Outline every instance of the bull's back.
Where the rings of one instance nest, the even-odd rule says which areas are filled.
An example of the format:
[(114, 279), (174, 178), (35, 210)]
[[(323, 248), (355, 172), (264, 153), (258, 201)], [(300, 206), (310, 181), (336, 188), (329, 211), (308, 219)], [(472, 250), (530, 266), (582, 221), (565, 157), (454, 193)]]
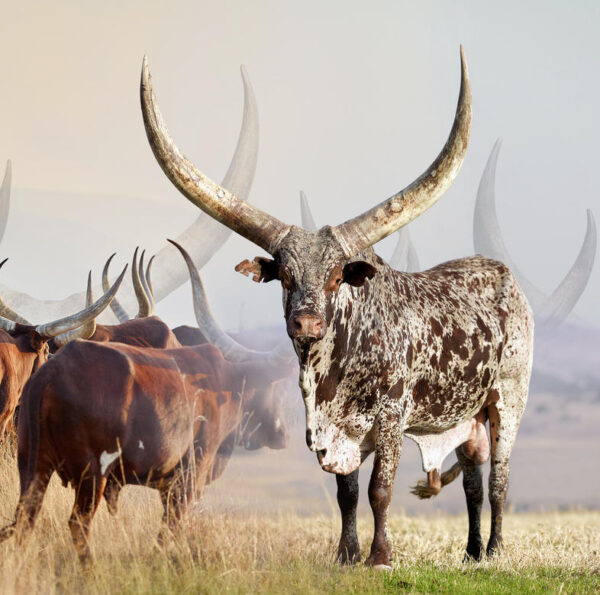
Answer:
[(415, 354), (410, 374), (409, 396), (412, 410), (408, 422), (411, 427), (423, 429), (449, 427), (471, 416), (481, 408), (503, 367), (508, 353), (512, 352), (518, 343), (526, 353), (532, 328), (527, 327), (531, 314), (527, 301), (508, 268), (503, 264), (484, 257), (473, 257), (445, 263), (416, 276), (421, 290), (437, 297), (415, 319), (419, 321), (411, 327), (409, 348)]

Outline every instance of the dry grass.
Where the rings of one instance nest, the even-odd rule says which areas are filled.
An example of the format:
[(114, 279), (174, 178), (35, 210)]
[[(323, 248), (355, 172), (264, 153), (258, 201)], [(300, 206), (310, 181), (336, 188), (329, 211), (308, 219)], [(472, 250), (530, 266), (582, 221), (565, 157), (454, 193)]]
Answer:
[[(393, 516), (391, 522), (396, 571), (389, 576), (360, 567), (350, 569), (340, 568), (333, 563), (339, 528), (337, 514), (305, 517), (288, 513), (248, 513), (217, 503), (205, 510), (194, 509), (181, 528), (160, 548), (156, 541), (162, 511), (156, 492), (130, 486), (123, 492), (118, 516), (110, 518), (103, 503), (93, 522), (92, 545), (96, 561), (86, 572), (79, 567), (66, 525), (74, 493), (53, 479), (35, 531), (26, 549), (17, 548), (14, 538), (0, 545), (0, 593), (26, 593), (82, 592), (90, 593), (190, 592), (376, 592), (403, 589), (421, 592), (508, 592), (516, 590), (578, 592), (600, 590), (600, 512), (507, 515), (505, 523), (505, 554), (499, 559), (465, 567), (460, 562), (466, 538), (467, 517), (442, 515), (430, 517)], [(18, 492), (16, 463), (6, 450), (0, 468), (0, 517), (3, 523), (12, 520)], [(373, 526), (367, 515), (360, 517), (359, 534), (366, 554)]]

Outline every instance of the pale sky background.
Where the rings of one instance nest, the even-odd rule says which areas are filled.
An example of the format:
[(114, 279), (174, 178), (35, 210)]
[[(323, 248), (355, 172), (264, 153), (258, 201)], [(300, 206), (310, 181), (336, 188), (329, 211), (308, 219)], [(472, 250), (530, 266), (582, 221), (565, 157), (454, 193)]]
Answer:
[[(10, 219), (0, 254), (11, 259), (1, 273), (3, 282), (41, 298), (59, 298), (82, 289), (89, 267), (99, 274), (106, 257), (115, 250), (126, 261), (138, 243), (155, 252), (196, 218), (197, 211), (168, 182), (149, 149), (140, 114), (138, 87), (142, 56), (147, 53), (159, 104), (176, 143), (207, 175), (221, 180), (234, 150), (241, 120), (243, 97), (239, 65), (246, 64), (258, 102), (261, 130), (258, 169), (249, 201), (288, 223), (299, 223), (299, 190), (306, 191), (319, 224), (336, 224), (376, 204), (412, 181), (432, 162), (449, 133), (459, 92), (459, 43), (465, 45), (473, 91), (473, 124), (470, 148), (461, 173), (448, 193), (409, 228), (423, 267), (472, 253), (472, 214), (479, 178), (496, 137), (504, 138), (497, 173), (497, 206), (506, 244), (523, 272), (541, 288), (551, 293), (571, 265), (584, 237), (586, 208), (592, 208), (600, 223), (600, 184), (598, 176), (600, 119), (600, 4), (596, 2), (461, 2), (250, 1), (196, 2), (4, 2), (0, 27), (1, 160), (13, 160), (13, 189)], [(232, 270), (239, 261), (260, 254), (259, 249), (240, 237), (232, 237), (202, 272), (216, 315), (227, 328), (237, 328), (242, 301), (249, 326), (283, 323), (279, 285), (256, 285)], [(158, 312), (171, 324), (194, 322), (188, 285), (159, 305)], [(600, 326), (600, 274), (597, 267), (575, 311), (580, 318)], [(389, 259), (395, 239), (381, 242), (377, 252)]]

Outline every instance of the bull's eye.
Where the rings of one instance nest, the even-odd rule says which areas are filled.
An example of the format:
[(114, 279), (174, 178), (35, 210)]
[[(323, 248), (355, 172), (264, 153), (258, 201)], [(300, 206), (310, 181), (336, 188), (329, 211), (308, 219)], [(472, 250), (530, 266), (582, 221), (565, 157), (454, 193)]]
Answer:
[(294, 285), (293, 278), (288, 269), (281, 267), (280, 272), (280, 276), (282, 287), (290, 292), (292, 290)]
[(343, 280), (343, 278), (341, 266), (336, 266), (330, 273), (325, 283), (324, 287), (326, 291), (330, 291), (337, 292)]

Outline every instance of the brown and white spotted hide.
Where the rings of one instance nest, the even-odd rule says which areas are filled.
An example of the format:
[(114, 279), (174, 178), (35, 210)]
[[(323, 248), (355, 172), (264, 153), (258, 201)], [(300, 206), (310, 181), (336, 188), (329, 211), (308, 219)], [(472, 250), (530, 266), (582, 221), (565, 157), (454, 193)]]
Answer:
[[(497, 483), (499, 522), (506, 489), (508, 459), (526, 402), (532, 358), (533, 316), (524, 296), (506, 265), (478, 256), (447, 262), (424, 272), (411, 274), (393, 270), (369, 249), (346, 261), (330, 227), (313, 233), (293, 227), (281, 243), (273, 261), (260, 258), (238, 265), (238, 270), (261, 280), (281, 279), (287, 329), (300, 360), (300, 383), (306, 410), (306, 439), (309, 448), (316, 453), (322, 469), (340, 476), (352, 476), (367, 456), (375, 451), (375, 464), (369, 493), (376, 520), (376, 533), (368, 563), (387, 566), (391, 550), (385, 534), (385, 519), (404, 434), (417, 442), (434, 492), (439, 491), (442, 462), (447, 455), (462, 444), (461, 457), (477, 466), (488, 458), (489, 447), (483, 424), (489, 416), (492, 441), (492, 456), (501, 442), (503, 472), (489, 480)], [(341, 560), (355, 560), (359, 552), (343, 555), (344, 537), (339, 547)]]

